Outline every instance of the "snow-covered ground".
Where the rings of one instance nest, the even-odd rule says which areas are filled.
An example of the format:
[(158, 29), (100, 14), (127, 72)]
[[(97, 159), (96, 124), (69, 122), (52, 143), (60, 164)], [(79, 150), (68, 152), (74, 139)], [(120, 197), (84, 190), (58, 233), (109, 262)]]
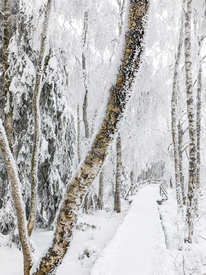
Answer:
[[(117, 229), (122, 222), (128, 210), (129, 204), (128, 202), (123, 201), (122, 209), (122, 213), (118, 214), (113, 212), (107, 212), (104, 210), (100, 211), (96, 211), (92, 214), (80, 214), (78, 221), (76, 230), (75, 230), (72, 243), (62, 264), (57, 271), (57, 275), (66, 275), (70, 274), (77, 275), (88, 275), (96, 259), (106, 243), (112, 239)], [(9, 275), (23, 275), (23, 258), (21, 252), (16, 247), (10, 248), (2, 246), (0, 248), (0, 274)], [(34, 255), (34, 259), (37, 260), (41, 255), (43, 251), (47, 248), (48, 244), (52, 238), (53, 232), (45, 230), (35, 230), (32, 235), (32, 240), (36, 247), (36, 251)], [(0, 239), (0, 245), (4, 241)]]
[(206, 190), (202, 190), (202, 195), (199, 201), (200, 204), (199, 209), (199, 215), (196, 219), (195, 223), (194, 238), (194, 243), (191, 244), (183, 242), (184, 230), (184, 222), (183, 224), (182, 219), (177, 216), (177, 211), (175, 195), (175, 189), (168, 189), (169, 199), (159, 206), (159, 210), (166, 238), (166, 244), (168, 248), (173, 259), (173, 263), (175, 267), (177, 274), (182, 275), (206, 275), (206, 203), (205, 199), (206, 195)]
[[(159, 186), (151, 184), (141, 189), (137, 194), (132, 197), (132, 203), (128, 210), (129, 203), (123, 201), (123, 212), (119, 214), (112, 212), (100, 211), (96, 211), (92, 214), (80, 214), (76, 229), (74, 233), (72, 244), (62, 264), (57, 271), (57, 275), (66, 275), (70, 274), (77, 275), (165, 275), (206, 275), (206, 226), (206, 218), (204, 214), (205, 204), (204, 199), (201, 204), (200, 214), (196, 228), (197, 244), (184, 244), (178, 251), (180, 240), (182, 223), (176, 219), (176, 209), (175, 190), (169, 190), (169, 199), (160, 205), (156, 202), (159, 198)], [(2, 246), (0, 248), (0, 274), (13, 275), (23, 275), (23, 261), (21, 253), (17, 248), (9, 248)], [(38, 259), (47, 246), (52, 237), (53, 232), (44, 230), (35, 230), (33, 234), (32, 239), (36, 247), (34, 258)]]
[(141, 189), (135, 197), (127, 215), (117, 231), (114, 237), (100, 255), (91, 272), (91, 275), (170, 275), (174, 274), (174, 266), (168, 250), (166, 248), (164, 234), (159, 217), (158, 206), (156, 201), (159, 196), (159, 185), (149, 185), (142, 189)]

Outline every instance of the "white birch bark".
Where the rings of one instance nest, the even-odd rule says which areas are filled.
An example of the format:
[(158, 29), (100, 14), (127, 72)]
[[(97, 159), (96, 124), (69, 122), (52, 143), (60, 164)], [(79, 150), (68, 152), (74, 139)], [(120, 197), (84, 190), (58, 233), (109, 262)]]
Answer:
[(114, 204), (114, 211), (116, 211), (118, 213), (122, 212), (121, 211), (121, 177), (121, 169), (122, 165), (121, 160), (121, 137), (119, 132), (117, 137), (116, 144), (116, 182), (115, 187)]
[(21, 242), (24, 260), (24, 275), (29, 275), (29, 271), (31, 267), (32, 263), (32, 259), (29, 242), (26, 225), (26, 219), (23, 201), (22, 200), (20, 184), (16, 165), (12, 154), (10, 149), (5, 130), (4, 129), (1, 118), (0, 120), (0, 146), (3, 158), (7, 171), (12, 190), (12, 196), (14, 203), (14, 204), (16, 211), (18, 226), (20, 242)]
[(47, 39), (47, 32), (49, 19), (49, 15), (51, 10), (52, 0), (48, 0), (45, 15), (41, 37), (40, 53), (37, 65), (36, 79), (35, 86), (34, 94), (32, 103), (33, 107), (34, 121), (34, 136), (32, 156), (31, 165), (31, 199), (30, 214), (27, 229), (28, 227), (28, 233), (30, 237), (34, 226), (36, 216), (37, 202), (37, 195), (38, 179), (37, 175), (38, 171), (39, 151), (40, 144), (41, 128), (40, 106), (39, 103), (41, 93), (42, 85), (42, 75), (44, 63), (45, 54)]
[(7, 75), (9, 66), (8, 60), (9, 50), (10, 30), (10, 24), (11, 16), (10, 12), (11, 6), (10, 0), (4, 0), (4, 14), (3, 18), (4, 22), (4, 28), (3, 26), (4, 31), (3, 40), (3, 54), (2, 58), (3, 64), (3, 80), (5, 97), (5, 101), (4, 116), (5, 116), (4, 121), (5, 129), (9, 144), (11, 150), (12, 150), (13, 138), (12, 114), (11, 99), (11, 93), (9, 90), (10, 82)]
[(79, 112), (79, 104), (77, 104), (77, 159), (78, 165), (76, 166), (78, 166), (81, 160), (80, 153), (80, 121), (79, 117), (80, 119)]
[(149, 6), (149, 1), (145, 0), (130, 0), (129, 5), (129, 9), (128, 28), (125, 34), (125, 43), (122, 56), (121, 63), (119, 67), (115, 83), (111, 86), (105, 114), (103, 121), (90, 149), (75, 175), (70, 181), (60, 207), (60, 209), (57, 220), (56, 230), (54, 234), (53, 241), (48, 250), (40, 260), (37, 267), (32, 268), (33, 275), (40, 275), (53, 274), (61, 262), (70, 244), (74, 227), (77, 220), (77, 213), (83, 197), (91, 184), (96, 177), (104, 162), (109, 144), (112, 140), (117, 127), (118, 121), (120, 120), (126, 105), (129, 91), (135, 78), (136, 73), (139, 68), (142, 55), (144, 49), (143, 45), (146, 23), (146, 17)]
[(196, 182), (196, 197), (195, 204), (196, 216), (198, 216), (198, 206), (199, 198), (200, 180), (200, 170), (201, 160), (200, 149), (201, 131), (201, 102), (202, 84), (202, 62), (200, 54), (201, 48), (201, 39), (197, 42), (199, 42), (199, 48), (198, 52), (199, 64), (198, 76), (197, 83), (197, 87), (196, 106), (196, 118), (197, 144), (197, 163)]
[[(171, 123), (172, 132), (172, 136), (174, 151), (175, 172), (176, 192), (178, 211), (181, 212), (183, 211), (183, 206), (182, 191), (180, 179), (180, 170), (179, 161), (178, 146), (178, 142), (177, 121), (177, 89), (178, 71), (181, 53), (181, 51), (183, 43), (183, 38), (184, 18), (184, 10), (182, 11), (181, 20), (181, 24), (180, 28), (179, 41), (175, 63), (174, 73), (173, 80), (173, 88), (171, 106), (171, 119), (172, 125)], [(183, 10), (185, 5), (185, 0), (183, 0)]]
[(99, 187), (98, 202), (98, 208), (99, 210), (103, 210), (104, 204), (103, 200), (104, 186), (104, 167), (103, 167), (100, 173), (99, 182)]
[(194, 232), (194, 221), (195, 217), (194, 204), (195, 199), (196, 179), (196, 170), (197, 166), (196, 149), (196, 128), (194, 114), (193, 86), (192, 83), (192, 67), (191, 44), (191, 32), (192, 4), (192, 0), (187, 0), (187, 9), (185, 17), (185, 62), (186, 82), (187, 104), (187, 110), (189, 130), (189, 178), (188, 183), (187, 206), (186, 214), (185, 235), (185, 241), (192, 243), (193, 236)]
[(86, 70), (86, 58), (85, 54), (86, 46), (87, 35), (88, 25), (88, 12), (87, 10), (84, 14), (84, 24), (82, 36), (83, 45), (82, 58), (82, 67), (83, 77), (85, 92), (83, 106), (83, 119), (85, 130), (85, 138), (89, 138), (89, 125), (87, 116), (88, 98), (88, 76)]

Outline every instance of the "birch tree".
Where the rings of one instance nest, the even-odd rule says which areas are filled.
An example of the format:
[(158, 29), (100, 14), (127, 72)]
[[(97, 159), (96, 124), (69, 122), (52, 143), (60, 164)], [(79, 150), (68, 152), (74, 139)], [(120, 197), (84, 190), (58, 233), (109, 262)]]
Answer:
[(201, 132), (201, 102), (202, 84), (202, 62), (200, 54), (201, 50), (201, 46), (202, 38), (198, 39), (199, 48), (198, 53), (198, 58), (199, 64), (197, 84), (196, 106), (196, 118), (197, 144), (197, 162), (196, 181), (197, 194), (196, 203), (196, 215), (198, 212), (198, 198), (200, 186), (200, 171), (201, 159), (200, 150)]
[(175, 173), (176, 191), (177, 202), (178, 206), (178, 209), (181, 213), (183, 210), (183, 204), (182, 191), (180, 177), (180, 162), (178, 150), (178, 141), (177, 120), (177, 91), (178, 71), (181, 53), (182, 45), (183, 45), (184, 27), (184, 10), (185, 0), (183, 0), (183, 9), (181, 17), (181, 24), (180, 28), (179, 41), (175, 63), (173, 81), (173, 87), (171, 105), (171, 122), (172, 136), (174, 152)]
[(117, 124), (121, 117), (127, 101), (128, 92), (131, 88), (136, 73), (139, 67), (143, 50), (143, 46), (142, 44), (145, 32), (146, 23), (145, 18), (147, 14), (149, 3), (147, 0), (141, 1), (130, 0), (129, 11), (128, 28), (125, 34), (125, 42), (121, 64), (118, 69), (116, 81), (110, 90), (106, 111), (103, 121), (90, 149), (81, 165), (75, 175), (71, 180), (68, 186), (62, 202), (57, 220), (57, 224), (53, 239), (53, 242), (46, 253), (39, 262), (38, 266), (33, 269), (33, 274), (48, 274), (54, 271), (60, 263), (66, 252), (71, 241), (72, 233), (75, 224), (77, 220), (77, 216), (76, 211), (78, 210), (81, 200), (87, 189), (97, 175), (106, 157), (108, 144), (110, 143), (117, 127)]
[[(107, 149), (109, 144), (112, 140), (117, 129), (117, 125), (123, 114), (129, 96), (128, 95), (140, 65), (142, 54), (144, 49), (143, 42), (146, 26), (146, 18), (149, 6), (149, 1), (145, 0), (140, 1), (134, 0), (130, 0), (128, 10), (128, 27), (125, 33), (125, 40), (123, 49), (121, 62), (118, 68), (115, 82), (111, 86), (104, 117), (99, 130), (93, 141), (91, 147), (76, 173), (67, 186), (66, 192), (62, 201), (57, 220), (56, 228), (52, 242), (48, 250), (45, 254), (31, 270), (31, 274), (48, 274), (55, 273), (56, 268), (59, 266), (70, 244), (74, 227), (77, 220), (77, 211), (88, 188), (97, 175), (102, 166), (107, 154)], [(20, 193), (18, 190), (14, 190), (13, 194), (14, 198), (17, 215), (22, 217), (18, 219), (19, 231), (22, 247), (25, 251), (24, 257), (25, 261), (25, 269), (24, 274), (28, 275), (31, 264), (31, 260), (28, 242), (28, 237), (25, 227), (25, 217), (24, 210), (19, 206), (21, 201)], [(15, 168), (15, 164), (11, 154), (2, 124), (1, 123), (0, 142), (0, 146), (4, 159), (5, 165), (9, 174), (12, 188), (20, 186), (18, 175)], [(45, 13), (44, 30), (46, 30), (45, 26), (49, 22)], [(50, 10), (51, 0), (48, 0), (47, 11)], [(44, 45), (46, 36), (42, 34), (42, 44)], [(36, 79), (36, 88), (40, 83), (40, 78)], [(41, 59), (39, 65), (41, 65)], [(18, 197), (14, 197), (18, 194)], [(21, 226), (23, 222), (24, 226)]]
[(98, 209), (103, 210), (104, 204), (103, 199), (104, 183), (104, 167), (103, 167), (100, 173), (99, 180), (99, 187), (98, 202)]
[(121, 211), (121, 169), (122, 165), (121, 158), (121, 137), (119, 133), (118, 134), (116, 141), (116, 181), (115, 186), (114, 203), (114, 211), (116, 211), (118, 213), (122, 212)]
[(18, 224), (19, 237), (21, 242), (24, 260), (24, 275), (29, 275), (29, 271), (31, 267), (32, 262), (32, 258), (28, 236), (26, 226), (26, 219), (24, 207), (21, 195), (21, 191), (19, 178), (16, 165), (9, 145), (5, 130), (4, 129), (1, 118), (0, 121), (0, 146), (4, 162), (7, 169), (7, 171), (12, 189), (12, 196), (14, 203), (16, 211), (17, 218)]
[(193, 94), (192, 71), (192, 67), (191, 44), (191, 28), (192, 6), (192, 0), (187, 0), (187, 8), (185, 16), (185, 64), (186, 82), (187, 104), (187, 110), (189, 130), (189, 176), (188, 183), (187, 206), (186, 214), (185, 237), (185, 241), (192, 243), (193, 236), (194, 232), (194, 223), (195, 215), (194, 211), (195, 205), (194, 206), (195, 199), (196, 193), (195, 195), (196, 187), (196, 170), (197, 166), (196, 145), (196, 128), (194, 114), (194, 103)]
[(85, 92), (83, 106), (83, 119), (85, 131), (85, 137), (86, 139), (89, 138), (89, 125), (87, 116), (88, 98), (88, 78), (86, 70), (86, 57), (85, 55), (87, 38), (88, 24), (88, 11), (85, 11), (84, 16), (84, 23), (82, 35), (83, 48), (82, 53), (82, 69), (84, 86)]
[(37, 67), (36, 79), (33, 100), (32, 105), (33, 103), (34, 125), (34, 137), (32, 157), (31, 164), (31, 199), (30, 214), (28, 224), (28, 232), (29, 236), (31, 235), (34, 225), (36, 215), (37, 201), (37, 191), (38, 177), (37, 179), (38, 166), (39, 150), (40, 144), (41, 126), (40, 109), (39, 102), (41, 93), (42, 85), (42, 74), (44, 62), (45, 55), (47, 31), (49, 19), (49, 15), (51, 10), (52, 0), (48, 0), (46, 8), (45, 15), (41, 37), (41, 41), (40, 52)]
[(8, 73), (9, 64), (8, 61), (9, 49), (10, 31), (10, 16), (11, 18), (10, 11), (11, 7), (10, 0), (4, 0), (4, 15), (3, 22), (4, 20), (4, 25), (3, 30), (4, 28), (3, 43), (3, 79), (4, 86), (5, 100), (5, 111), (4, 117), (5, 115), (4, 121), (5, 129), (8, 139), (10, 148), (12, 149), (13, 132), (12, 121), (12, 111), (11, 102), (12, 98), (9, 89), (10, 84), (7, 73)]

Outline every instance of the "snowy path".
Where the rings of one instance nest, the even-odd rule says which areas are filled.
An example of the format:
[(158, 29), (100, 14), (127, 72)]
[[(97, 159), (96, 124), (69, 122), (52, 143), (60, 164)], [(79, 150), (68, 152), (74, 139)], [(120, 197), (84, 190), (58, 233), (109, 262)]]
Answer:
[(118, 229), (114, 237), (101, 253), (90, 274), (93, 275), (173, 275), (175, 274), (170, 256), (165, 244), (164, 235), (159, 217), (156, 200), (159, 196), (158, 191), (158, 185), (150, 185), (142, 189), (141, 189), (134, 199), (128, 213), (123, 222)]

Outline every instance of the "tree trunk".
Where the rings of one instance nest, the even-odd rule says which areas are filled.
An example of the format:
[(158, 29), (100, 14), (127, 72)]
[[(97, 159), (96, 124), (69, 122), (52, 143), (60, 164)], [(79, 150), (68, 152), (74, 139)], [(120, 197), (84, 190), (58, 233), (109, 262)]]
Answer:
[(103, 167), (100, 173), (99, 182), (99, 188), (98, 203), (98, 208), (99, 210), (103, 210), (104, 205), (103, 200), (104, 184), (104, 180), (103, 182), (104, 176), (103, 177), (104, 173), (104, 167)]
[(89, 125), (87, 116), (88, 98), (88, 79), (86, 69), (86, 62), (85, 51), (87, 35), (88, 25), (88, 13), (87, 10), (84, 14), (84, 24), (82, 37), (83, 43), (82, 60), (82, 67), (83, 77), (85, 92), (84, 100), (83, 105), (83, 120), (85, 128), (85, 138), (89, 138)]
[(123, 17), (125, 5), (125, 0), (117, 0), (119, 9), (119, 18), (118, 22), (119, 34), (119, 38), (121, 37), (123, 25)]
[(29, 275), (29, 272), (31, 267), (32, 261), (32, 257), (30, 249), (29, 241), (26, 226), (26, 219), (23, 201), (22, 200), (20, 183), (19, 179), (16, 165), (10, 149), (8, 141), (2, 122), (1, 118), (0, 120), (0, 146), (4, 162), (7, 169), (7, 171), (11, 185), (12, 191), (12, 197), (13, 199), (17, 217), (18, 224), (19, 236), (22, 247), (23, 254), (24, 260), (24, 275)]
[[(181, 52), (183, 41), (183, 36), (184, 16), (184, 11), (182, 12), (181, 23), (179, 38), (179, 41), (176, 59), (175, 62), (174, 74), (173, 79), (173, 88), (171, 106), (171, 122), (172, 136), (174, 151), (175, 174), (176, 188), (176, 194), (178, 207), (178, 211), (183, 212), (182, 191), (180, 179), (179, 155), (178, 152), (178, 142), (177, 121), (177, 87), (178, 69), (180, 60)], [(185, 4), (185, 0), (183, 0), (183, 9)]]
[(89, 192), (87, 192), (84, 198), (84, 213), (88, 214), (89, 204), (90, 197), (89, 196)]
[[(5, 94), (4, 92), (3, 77), (3, 42), (4, 30), (3, 32), (4, 26), (4, 2), (2, 1), (0, 1), (0, 98), (4, 98)], [(3, 120), (4, 101), (5, 100), (0, 100), (0, 117)]]
[(196, 106), (197, 111), (196, 115), (196, 119), (197, 143), (197, 162), (196, 181), (196, 193), (197, 191), (195, 205), (196, 214), (198, 217), (198, 203), (200, 184), (200, 167), (201, 163), (200, 154), (200, 147), (201, 129), (201, 101), (202, 83), (202, 63), (200, 54), (201, 48), (201, 39), (199, 42), (199, 52), (198, 50), (199, 64), (198, 76), (197, 87)]
[(178, 147), (179, 163), (180, 176), (180, 180), (182, 195), (183, 205), (186, 205), (186, 199), (185, 192), (184, 179), (182, 163), (182, 156), (183, 150), (182, 152), (183, 146), (183, 133), (182, 126), (179, 120), (178, 129)]
[(49, 19), (49, 15), (51, 10), (52, 0), (48, 0), (45, 15), (41, 37), (40, 53), (37, 65), (36, 79), (35, 86), (34, 94), (32, 103), (33, 107), (34, 121), (34, 136), (32, 156), (31, 163), (31, 199), (30, 214), (27, 228), (28, 230), (28, 235), (30, 236), (32, 232), (34, 226), (36, 214), (37, 202), (37, 193), (38, 179), (37, 175), (38, 171), (39, 149), (40, 145), (41, 127), (40, 108), (39, 102), (41, 93), (42, 85), (42, 74), (44, 63), (45, 54), (47, 38), (47, 32)]
[(38, 263), (38, 266), (33, 268), (33, 275), (52, 274), (60, 264), (70, 244), (73, 230), (77, 220), (77, 212), (81, 203), (82, 198), (100, 170), (107, 154), (107, 149), (109, 144), (112, 140), (116, 130), (118, 121), (121, 119), (128, 97), (128, 92), (131, 88), (137, 71), (139, 69), (140, 61), (143, 51), (143, 41), (146, 24), (146, 19), (149, 3), (147, 0), (140, 1), (138, 0), (130, 0), (128, 28), (125, 34), (125, 43), (123, 51), (122, 61), (119, 67), (115, 84), (111, 87), (104, 119), (88, 153), (75, 175), (70, 181), (63, 199), (61, 205), (57, 219), (57, 224), (52, 243), (48, 250)]
[(79, 104), (77, 104), (77, 156), (78, 166), (81, 160), (80, 153), (80, 121), (79, 116), (80, 118), (79, 113)]
[(189, 130), (189, 141), (190, 139), (189, 148), (189, 175), (188, 190), (187, 201), (186, 220), (185, 237), (185, 241), (192, 243), (192, 240), (194, 232), (194, 223), (195, 215), (194, 210), (195, 206), (194, 203), (195, 199), (196, 179), (196, 170), (197, 166), (196, 149), (196, 134), (194, 114), (193, 86), (192, 83), (192, 67), (191, 44), (191, 26), (192, 4), (192, 0), (187, 0), (187, 11), (185, 15), (186, 20), (185, 21), (185, 61), (186, 81), (187, 103), (187, 110)]
[(130, 173), (131, 187), (131, 197), (133, 195), (134, 181), (134, 173), (132, 169)]
[(4, 118), (4, 124), (6, 133), (11, 151), (12, 151), (13, 136), (12, 117), (12, 113), (11, 100), (12, 100), (10, 91), (9, 90), (10, 82), (7, 74), (9, 66), (8, 61), (8, 57), (9, 53), (8, 51), (9, 47), (10, 33), (10, 8), (11, 10), (10, 4), (10, 0), (4, 0), (4, 25), (3, 46), (3, 79), (5, 98), (5, 104), (4, 113), (5, 111)]
[(121, 211), (121, 169), (122, 165), (121, 160), (121, 137), (119, 132), (118, 134), (116, 144), (116, 182), (115, 187), (114, 204), (114, 211), (116, 211), (118, 213), (122, 212)]

